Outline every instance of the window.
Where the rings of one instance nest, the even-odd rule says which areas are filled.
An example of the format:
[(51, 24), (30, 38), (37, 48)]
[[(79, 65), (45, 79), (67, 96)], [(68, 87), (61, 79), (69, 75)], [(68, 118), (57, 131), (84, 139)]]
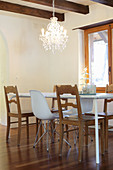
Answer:
[(89, 83), (91, 84), (95, 84), (97, 88), (97, 92), (105, 92), (105, 88), (106, 84), (111, 84), (112, 82), (112, 44), (112, 36), (113, 30), (111, 25), (104, 25), (106, 26), (102, 26), (88, 29), (84, 31), (85, 52), (85, 65), (88, 69), (89, 73)]

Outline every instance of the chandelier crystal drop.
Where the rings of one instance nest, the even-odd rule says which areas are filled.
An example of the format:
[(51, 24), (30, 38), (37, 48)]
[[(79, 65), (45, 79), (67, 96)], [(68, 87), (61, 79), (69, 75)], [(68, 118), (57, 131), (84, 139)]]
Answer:
[(58, 24), (58, 19), (59, 18), (55, 17), (54, 13), (55, 15), (54, 6), (54, 0), (53, 1), (53, 17), (50, 18), (51, 22), (47, 25), (47, 31), (45, 31), (43, 27), (41, 30), (40, 40), (43, 42), (43, 48), (44, 46), (45, 50), (52, 50), (53, 54), (55, 51), (55, 50), (59, 50), (62, 51), (66, 46), (67, 41), (68, 39), (67, 30), (62, 27), (64, 26), (60, 26), (59, 22)]

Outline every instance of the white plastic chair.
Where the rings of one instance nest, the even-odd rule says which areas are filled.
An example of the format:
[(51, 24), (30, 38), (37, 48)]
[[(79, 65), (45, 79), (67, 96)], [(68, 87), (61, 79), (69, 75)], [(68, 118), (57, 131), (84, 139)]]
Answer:
[[(48, 143), (49, 127), (49, 122), (50, 124), (51, 120), (58, 119), (59, 117), (59, 115), (57, 114), (52, 114), (50, 110), (46, 100), (42, 93), (39, 91), (34, 90), (30, 90), (31, 100), (32, 110), (34, 114), (37, 118), (41, 120), (40, 122), (40, 126), (39, 126), (35, 141), (34, 145), (33, 146), (35, 149), (36, 144), (41, 140), (43, 136), (47, 133), (47, 151), (49, 151)], [(45, 130), (41, 137), (38, 140), (37, 142), (37, 140), (39, 132), (40, 127), (42, 124), (43, 126)], [(47, 129), (42, 123), (42, 120), (47, 121), (48, 121), (47, 125)]]
[[(93, 108), (93, 99), (88, 100), (90, 99), (83, 99), (81, 98), (80, 100), (82, 111), (83, 114), (89, 112), (87, 113), (91, 113)], [(77, 110), (76, 108), (74, 108), (67, 110), (63, 111), (63, 115), (72, 116), (78, 115)]]

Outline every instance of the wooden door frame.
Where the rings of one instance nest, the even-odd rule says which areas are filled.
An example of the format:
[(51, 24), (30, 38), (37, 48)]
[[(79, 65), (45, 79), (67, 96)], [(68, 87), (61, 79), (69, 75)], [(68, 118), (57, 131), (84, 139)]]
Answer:
[[(88, 34), (101, 31), (106, 30), (108, 30), (108, 61), (109, 69), (113, 70), (112, 69), (112, 32), (111, 28), (113, 28), (113, 24), (106, 24), (108, 25), (100, 26), (84, 30), (84, 39), (85, 55), (85, 67), (87, 67), (89, 73), (89, 53), (88, 38)], [(102, 92), (100, 93), (105, 92), (105, 87), (97, 87), (96, 90), (97, 88), (97, 93)], [(112, 71), (110, 72), (109, 70), (109, 84), (112, 84)]]

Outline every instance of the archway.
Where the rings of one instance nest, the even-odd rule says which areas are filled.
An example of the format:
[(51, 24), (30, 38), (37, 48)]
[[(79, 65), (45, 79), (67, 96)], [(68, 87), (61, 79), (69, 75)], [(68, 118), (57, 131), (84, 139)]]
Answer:
[(8, 62), (9, 64), (8, 49), (7, 42), (2, 32), (0, 30), (0, 124), (6, 125), (7, 120), (6, 109), (5, 103), (4, 92), (4, 85), (7, 85), (8, 84), (9, 74), (9, 66)]

